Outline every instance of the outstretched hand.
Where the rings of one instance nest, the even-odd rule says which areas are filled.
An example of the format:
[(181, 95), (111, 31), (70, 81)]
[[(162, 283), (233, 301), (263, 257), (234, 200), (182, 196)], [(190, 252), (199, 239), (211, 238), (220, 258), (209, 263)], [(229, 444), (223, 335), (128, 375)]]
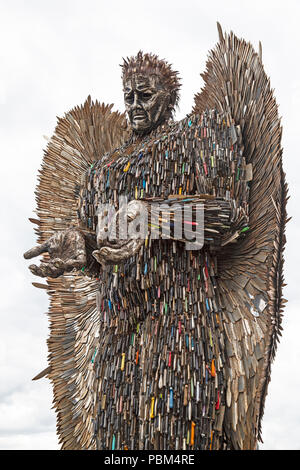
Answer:
[(106, 214), (100, 219), (97, 234), (97, 242), (99, 249), (92, 252), (94, 257), (101, 265), (110, 264), (117, 264), (124, 261), (138, 252), (145, 242), (145, 234), (141, 232), (145, 229), (140, 226), (140, 232), (132, 230), (133, 225), (142, 226), (143, 218), (147, 212), (147, 206), (144, 202), (137, 200), (133, 200), (115, 214), (108, 227), (107, 221), (105, 219)]
[(36, 246), (24, 253), (24, 259), (30, 259), (47, 252), (50, 256), (50, 260), (41, 262), (39, 266), (33, 264), (29, 266), (30, 271), (35, 275), (42, 277), (50, 277), (54, 278), (58, 277), (66, 272), (70, 272), (74, 269), (81, 269), (86, 263), (86, 258), (85, 239), (81, 232), (75, 228), (71, 228), (64, 231), (59, 231), (57, 232), (43, 244)]

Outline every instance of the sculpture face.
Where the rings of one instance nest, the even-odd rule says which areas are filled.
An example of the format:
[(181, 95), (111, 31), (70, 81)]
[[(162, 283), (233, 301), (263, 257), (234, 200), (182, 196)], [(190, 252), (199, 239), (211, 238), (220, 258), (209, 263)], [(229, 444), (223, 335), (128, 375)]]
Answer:
[(170, 93), (165, 88), (157, 76), (151, 75), (150, 76), (138, 74), (134, 74), (124, 81), (124, 97), (125, 105), (129, 120), (133, 131), (139, 134), (146, 134), (150, 132), (169, 118), (171, 114), (170, 109)]

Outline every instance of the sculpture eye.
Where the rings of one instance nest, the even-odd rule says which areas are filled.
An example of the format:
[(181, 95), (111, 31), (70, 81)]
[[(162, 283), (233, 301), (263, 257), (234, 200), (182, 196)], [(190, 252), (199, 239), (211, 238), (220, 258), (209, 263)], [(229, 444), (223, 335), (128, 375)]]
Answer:
[(152, 97), (152, 93), (146, 92), (142, 94), (143, 99), (147, 101), (148, 100)]

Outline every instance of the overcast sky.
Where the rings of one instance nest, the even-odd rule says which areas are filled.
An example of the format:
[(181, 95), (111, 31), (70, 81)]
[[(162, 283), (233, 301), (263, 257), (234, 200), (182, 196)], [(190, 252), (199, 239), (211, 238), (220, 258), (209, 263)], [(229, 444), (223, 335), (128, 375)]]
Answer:
[(88, 95), (106, 103), (115, 103), (115, 109), (124, 110), (119, 65), (125, 56), (136, 54), (139, 49), (155, 53), (171, 62), (182, 78), (181, 102), (176, 118), (180, 119), (191, 110), (194, 93), (200, 90), (202, 82), (199, 75), (204, 69), (208, 51), (213, 48), (218, 39), (216, 21), (221, 22), (224, 31), (233, 30), (238, 36), (250, 41), (257, 50), (259, 39), (263, 47), (263, 61), (279, 104), (283, 127), (283, 160), (291, 195), (287, 212), (294, 217), (288, 225), (285, 271), (287, 285), (283, 294), (289, 301), (285, 311), (283, 335), (273, 367), (263, 423), (263, 449), (300, 449), (299, 365), (300, 351), (299, 250), (298, 246), (300, 181), (299, 146), (300, 77), (299, 54), (300, 36), (299, 32), (300, 4), (299, 0), (271, 1), (190, 0), (186, 2), (175, 0), (128, 1), (74, 0), (0, 0), (0, 80), (1, 222), (0, 242), (1, 252), (0, 405), (0, 449), (57, 449), (56, 422), (52, 404), (52, 391), (47, 378), (33, 383), (30, 379), (47, 366), (48, 298), (45, 291), (36, 289), (30, 283), (37, 280), (27, 269), (28, 264), (21, 255), (36, 243), (33, 227), (27, 218), (34, 216), (35, 203), (34, 192), (46, 142), (42, 135), (51, 136), (56, 123), (56, 116), (60, 116), (76, 105), (83, 103)]

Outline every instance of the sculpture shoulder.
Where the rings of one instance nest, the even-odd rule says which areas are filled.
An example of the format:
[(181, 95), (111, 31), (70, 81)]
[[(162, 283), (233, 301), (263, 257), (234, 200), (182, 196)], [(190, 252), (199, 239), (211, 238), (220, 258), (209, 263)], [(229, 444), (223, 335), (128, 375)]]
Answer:
[(216, 109), (207, 110), (200, 114), (191, 114), (178, 121), (169, 121), (160, 126), (156, 129), (142, 138), (136, 137), (132, 134), (123, 144), (102, 155), (101, 157), (94, 161), (86, 171), (86, 174), (91, 173), (91, 168), (95, 170), (108, 165), (112, 162), (120, 158), (132, 158), (135, 156), (154, 148), (171, 147), (181, 143), (185, 144), (186, 138), (190, 141), (204, 140), (212, 137), (216, 140), (222, 140), (222, 144), (227, 146), (235, 144), (238, 140), (241, 141), (241, 135), (239, 129), (224, 113), (219, 113)]

